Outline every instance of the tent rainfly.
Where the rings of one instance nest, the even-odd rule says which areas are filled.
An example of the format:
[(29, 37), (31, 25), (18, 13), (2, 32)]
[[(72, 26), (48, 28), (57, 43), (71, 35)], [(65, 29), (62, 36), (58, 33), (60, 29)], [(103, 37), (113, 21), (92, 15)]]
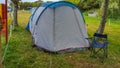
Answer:
[(26, 28), (31, 32), (32, 36), (34, 41), (33, 41), (37, 48), (46, 50), (52, 52), (58, 52), (62, 51), (63, 52), (70, 51), (74, 51), (78, 50), (85, 49), (88, 47), (89, 47), (89, 43), (87, 39), (86, 38), (88, 37), (87, 32), (85, 26), (84, 18), (83, 17), (80, 10), (73, 4), (72, 3), (60, 1), (61, 2), (57, 2), (51, 3), (43, 4), (37, 8), (36, 9), (30, 18), (29, 22)]

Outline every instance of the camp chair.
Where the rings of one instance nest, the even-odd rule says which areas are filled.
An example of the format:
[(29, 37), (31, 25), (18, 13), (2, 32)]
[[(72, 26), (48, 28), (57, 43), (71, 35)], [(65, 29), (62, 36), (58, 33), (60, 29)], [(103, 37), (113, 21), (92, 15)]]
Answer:
[(101, 34), (95, 33), (93, 37), (92, 38), (88, 38), (86, 39), (91, 39), (90, 46), (90, 50), (91, 52), (90, 57), (100, 57), (102, 62), (103, 62), (106, 57), (107, 59), (107, 44), (108, 46), (107, 34)]

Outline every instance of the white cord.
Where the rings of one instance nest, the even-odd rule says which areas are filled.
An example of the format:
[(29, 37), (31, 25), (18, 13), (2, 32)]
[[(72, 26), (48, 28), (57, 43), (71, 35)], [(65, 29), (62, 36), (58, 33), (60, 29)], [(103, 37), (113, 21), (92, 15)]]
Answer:
[(4, 53), (3, 52), (2, 63), (4, 61), (8, 48), (9, 42), (12, 35), (12, 25), (10, 25), (10, 31), (8, 39), (8, 43), (6, 45)]
[(49, 68), (52, 68), (52, 56), (50, 51), (50, 64)]

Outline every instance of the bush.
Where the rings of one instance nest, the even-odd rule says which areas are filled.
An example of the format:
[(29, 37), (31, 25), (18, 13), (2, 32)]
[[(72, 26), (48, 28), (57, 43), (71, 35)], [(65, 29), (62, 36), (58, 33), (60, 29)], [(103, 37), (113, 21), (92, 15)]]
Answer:
[(31, 8), (32, 7), (37, 7), (39, 5), (33, 2), (21, 2), (19, 3), (20, 9), (19, 7), (20, 11), (22, 9), (27, 10)]

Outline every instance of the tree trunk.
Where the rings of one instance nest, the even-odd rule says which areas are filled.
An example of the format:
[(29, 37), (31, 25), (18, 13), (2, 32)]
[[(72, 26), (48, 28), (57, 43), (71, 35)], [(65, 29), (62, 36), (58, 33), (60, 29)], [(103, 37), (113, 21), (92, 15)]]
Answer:
[(102, 19), (101, 19), (99, 27), (97, 33), (98, 33), (102, 34), (104, 31), (106, 22), (107, 16), (107, 12), (109, 1), (110, 0), (105, 0), (104, 3), (103, 11), (102, 15)]
[(17, 13), (18, 7), (15, 3), (14, 5), (14, 9), (13, 16), (13, 24), (14, 26), (18, 26)]
[(119, 7), (119, 12), (120, 10), (120, 0), (119, 1), (118, 5)]

